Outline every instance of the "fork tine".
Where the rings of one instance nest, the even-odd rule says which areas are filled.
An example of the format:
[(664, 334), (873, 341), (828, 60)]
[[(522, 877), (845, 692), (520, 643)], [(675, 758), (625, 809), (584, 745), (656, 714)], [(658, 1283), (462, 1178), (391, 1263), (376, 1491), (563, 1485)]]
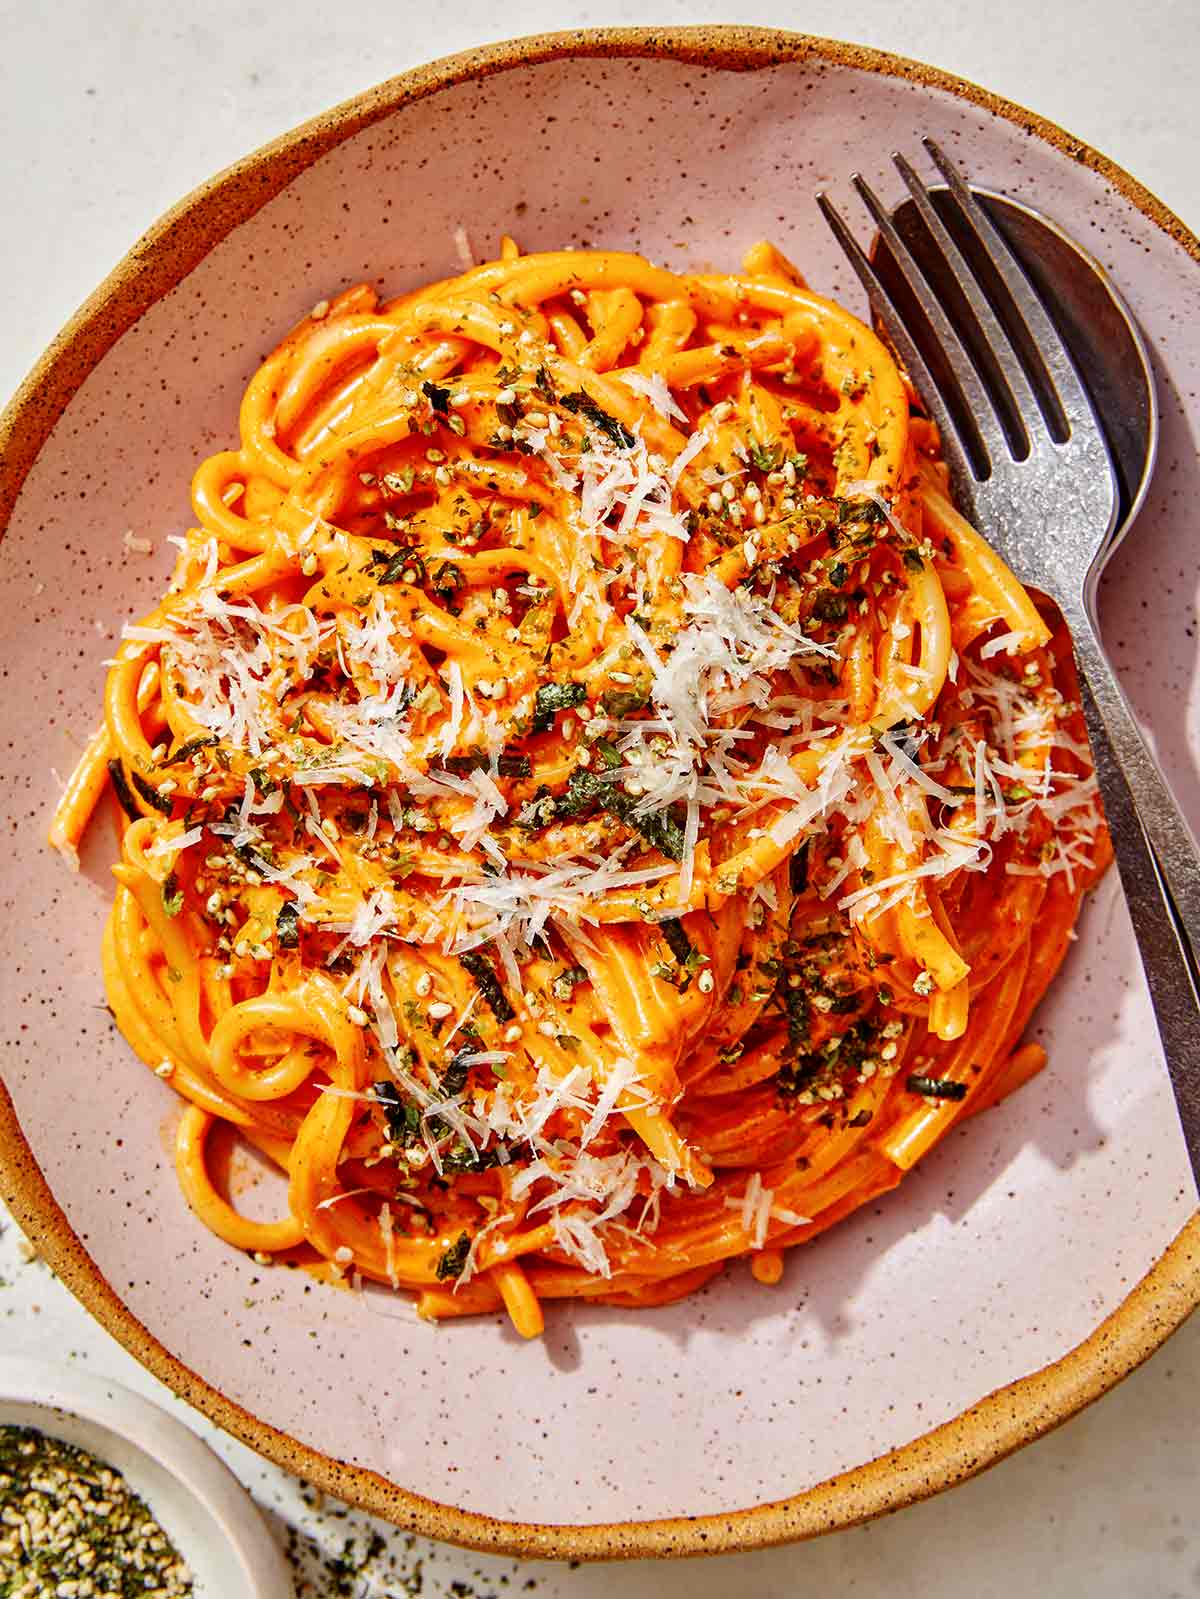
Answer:
[(1001, 398), (1015, 415), (1025, 436), (1022, 442), (1028, 449), (1042, 409), (1019, 356), (959, 247), (939, 215), (924, 184), (903, 154), (894, 151), (891, 158), (907, 187), (918, 212), (974, 317), (994, 365), (992, 377), (1001, 390)]
[(933, 139), (925, 136), (921, 141), (941, 173), (978, 244), (1005, 287), (1017, 315), (1024, 323), (1030, 345), (1040, 358), (1049, 388), (1070, 430), (1072, 416), (1087, 415), (1099, 427), (1094, 408), (1057, 329), (1013, 253), (974, 196), (961, 174)]
[[(942, 435), (943, 453), (957, 485), (970, 500), (969, 483), (985, 478), (990, 459), (969, 410), (964, 413), (965, 427), (953, 416), (940, 387), (935, 381), (899, 310), (845, 221), (824, 192), (817, 192), (816, 202), (867, 294), (870, 305), (884, 326), (911, 379), (934, 418)], [(968, 442), (974, 447), (979, 462), (972, 460)]]
[[(1007, 453), (1008, 443), (1000, 418), (980, 377), (977, 365), (885, 208), (861, 175), (852, 173), (851, 181), (870, 213), (912, 298), (929, 325), (960, 385), (969, 417), (974, 423), (985, 447), (989, 465)], [(960, 432), (964, 421), (960, 418), (957, 423)]]

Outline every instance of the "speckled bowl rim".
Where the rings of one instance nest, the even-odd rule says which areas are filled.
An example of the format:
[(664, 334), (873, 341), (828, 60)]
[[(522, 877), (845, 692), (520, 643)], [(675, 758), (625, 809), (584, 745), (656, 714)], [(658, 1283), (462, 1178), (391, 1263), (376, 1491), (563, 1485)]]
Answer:
[[(10, 1098), (0, 1083), (0, 1172), (4, 1200), (49, 1264), (98, 1321), (150, 1371), (219, 1425), (273, 1461), (330, 1493), (421, 1535), (514, 1556), (591, 1560), (730, 1552), (812, 1537), (894, 1511), (966, 1479), (1057, 1426), (1116, 1384), (1158, 1348), (1200, 1302), (1200, 1214), (1194, 1215), (1139, 1284), (1094, 1333), (1058, 1361), (991, 1394), (957, 1417), (882, 1457), (783, 1500), (722, 1514), (580, 1526), (506, 1522), (432, 1501), (393, 1485), (377, 1473), (338, 1461), (263, 1423), (178, 1360), (128, 1309), (87, 1252), (56, 1201), (22, 1133)], [(474, 49), (403, 73), (285, 134), (214, 177), (170, 210), (141, 238), (57, 336), (0, 417), (0, 537), (33, 462), (81, 382), (139, 316), (186, 276), (211, 249), (325, 153), (400, 108), (465, 80), (562, 58), (656, 57), (744, 72), (810, 59), (868, 71), (945, 91), (1002, 118), (1098, 173), (1199, 263), (1200, 242), (1153, 194), (1104, 156), (1045, 119), (945, 71), (869, 48), (775, 29), (708, 26), (691, 28), (587, 29), (533, 36)]]

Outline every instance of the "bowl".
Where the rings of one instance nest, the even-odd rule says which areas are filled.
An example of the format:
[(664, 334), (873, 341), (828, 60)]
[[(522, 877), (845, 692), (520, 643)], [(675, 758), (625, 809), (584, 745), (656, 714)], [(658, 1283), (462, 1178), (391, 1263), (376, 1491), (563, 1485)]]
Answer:
[(224, 1463), (185, 1425), (123, 1385), (60, 1366), (10, 1358), (0, 1360), (0, 1426), (29, 1427), (81, 1449), (122, 1473), (132, 1490), (144, 1501), (192, 1573), (194, 1599), (292, 1599), (294, 1587), (283, 1556), (251, 1498)]
[[(1086, 911), (1077, 946), (1034, 1024), (1053, 1064), (1035, 1084), (953, 1136), (893, 1194), (792, 1256), (780, 1287), (763, 1289), (740, 1266), (682, 1305), (637, 1314), (581, 1305), (553, 1313), (545, 1341), (526, 1345), (493, 1318), (433, 1328), (384, 1295), (340, 1293), (229, 1250), (189, 1215), (167, 1152), (177, 1100), (133, 1059), (104, 1011), (97, 955), (114, 841), (95, 826), (76, 878), (40, 845), (56, 789), (98, 714), (102, 667), (121, 620), (149, 606), (171, 563), (163, 535), (183, 528), (192, 465), (232, 435), (240, 390), (264, 353), (314, 301), (364, 276), (394, 291), (457, 270), (462, 229), (481, 253), (511, 227), (527, 248), (599, 242), (641, 250), (671, 266), (735, 264), (752, 240), (771, 235), (819, 288), (863, 308), (810, 197), (821, 186), (844, 198), (856, 167), (893, 203), (901, 196), (887, 154), (933, 134), (973, 180), (1037, 205), (1090, 248), (1129, 299), (1158, 360), (1164, 425), (1158, 473), (1137, 529), (1109, 571), (1104, 621), (1125, 685), (1191, 815), (1200, 796), (1185, 694), (1197, 668), (1190, 607), (1198, 556), (1178, 535), (1200, 491), (1188, 399), (1200, 386), (1200, 245), (1152, 196), (1103, 157), (1026, 111), (933, 69), (856, 47), (760, 29), (580, 32), (499, 44), (402, 75), (253, 154), (187, 198), (143, 239), (58, 338), (9, 408), (0, 431), (1, 575), (7, 813), (22, 869), (7, 876), (0, 946), (7, 991), (0, 1153), (5, 1195), (40, 1250), (94, 1314), (155, 1373), (230, 1432), (329, 1491), (422, 1533), (499, 1551), (579, 1558), (739, 1549), (836, 1528), (945, 1488), (1037, 1436), (1109, 1387), (1157, 1346), (1200, 1298), (1196, 1195), (1119, 887), (1111, 873)], [(233, 1178), (267, 1214), (272, 1183), (248, 1163)], [(155, 541), (149, 558), (122, 542), (128, 528)]]

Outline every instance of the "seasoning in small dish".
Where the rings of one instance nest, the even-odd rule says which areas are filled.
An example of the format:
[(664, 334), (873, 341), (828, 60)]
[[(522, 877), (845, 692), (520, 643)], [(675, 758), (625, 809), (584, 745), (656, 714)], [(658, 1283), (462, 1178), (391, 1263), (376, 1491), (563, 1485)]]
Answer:
[(81, 1449), (29, 1427), (0, 1424), (0, 1568), (6, 1599), (41, 1599), (56, 1595), (71, 1599), (184, 1599), (193, 1593), (192, 1574), (145, 1503), (130, 1488), (123, 1475)]

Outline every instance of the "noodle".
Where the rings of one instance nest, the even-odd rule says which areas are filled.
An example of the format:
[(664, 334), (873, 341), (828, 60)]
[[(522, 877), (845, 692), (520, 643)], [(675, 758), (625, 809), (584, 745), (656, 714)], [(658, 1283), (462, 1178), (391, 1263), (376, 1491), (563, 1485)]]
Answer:
[[(104, 715), (52, 820), (51, 841), (70, 862), (106, 786), (124, 807), (116, 893), (102, 953), (109, 1003), (134, 1051), (187, 1100), (176, 1160), (187, 1203), (221, 1239), (261, 1256), (314, 1250), (335, 1278), (357, 1275), (410, 1292), (431, 1318), (505, 1309), (525, 1337), (542, 1331), (544, 1300), (576, 1296), (634, 1308), (678, 1300), (742, 1254), (762, 1284), (780, 1280), (784, 1253), (891, 1186), (952, 1126), (1040, 1070), (1045, 1054), (1019, 1037), (1064, 953), (1083, 893), (1108, 860), (1065, 629), (951, 506), (934, 428), (910, 405), (905, 379), (872, 331), (813, 292), (773, 246), (755, 245), (741, 275), (677, 275), (615, 251), (522, 254), (506, 239), (497, 260), (381, 305), (366, 286), (319, 305), (264, 362), (242, 400), (239, 446), (204, 461), (192, 485), (196, 518), (161, 603), (126, 634), (108, 676)], [(215, 1121), (227, 1121), (286, 1173), (287, 1213), (277, 1221), (245, 1220), (213, 1183), (205, 1143)]]

